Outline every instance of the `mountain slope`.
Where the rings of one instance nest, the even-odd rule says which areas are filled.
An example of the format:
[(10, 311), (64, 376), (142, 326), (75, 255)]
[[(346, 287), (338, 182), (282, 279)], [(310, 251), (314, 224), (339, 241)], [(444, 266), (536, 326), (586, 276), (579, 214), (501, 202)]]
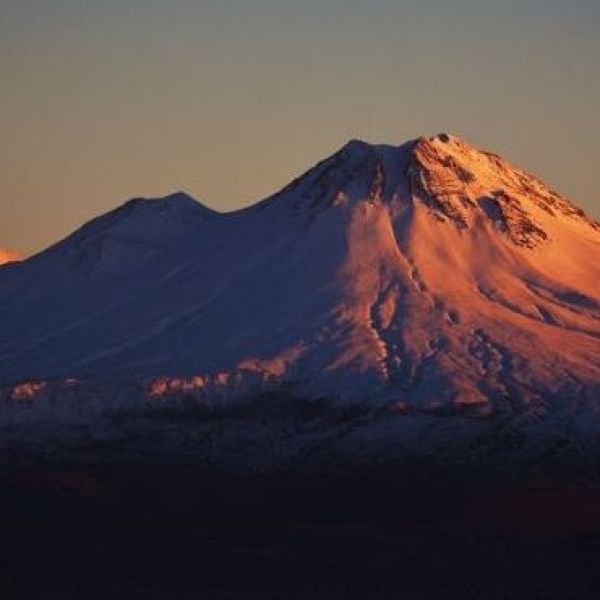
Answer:
[(54, 247), (0, 275), (0, 381), (8, 385), (31, 379), (130, 377), (149, 381), (153, 397), (184, 393), (207, 397), (242, 395), (253, 389), (284, 387), (304, 396), (327, 396), (391, 407), (399, 411), (469, 411), (480, 416), (503, 414), (536, 420), (553, 408), (594, 408), (600, 385), (600, 231), (598, 225), (534, 177), (454, 137), (443, 134), (393, 147), (354, 141), (273, 196), (249, 208), (219, 215), (179, 195), (160, 201), (133, 202), (94, 221)]

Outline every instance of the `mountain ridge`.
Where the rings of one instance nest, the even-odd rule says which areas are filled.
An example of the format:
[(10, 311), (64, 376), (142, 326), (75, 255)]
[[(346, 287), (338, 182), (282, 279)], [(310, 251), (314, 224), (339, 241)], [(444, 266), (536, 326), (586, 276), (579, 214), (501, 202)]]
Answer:
[(503, 413), (534, 420), (561, 408), (561, 397), (569, 404), (594, 406), (600, 383), (600, 266), (600, 235), (596, 224), (541, 182), (492, 153), (478, 150), (453, 135), (443, 134), (395, 146), (371, 145), (356, 139), (269, 198), (250, 207), (228, 213), (215, 213), (181, 193), (159, 200), (133, 200), (84, 227), (49, 250), (0, 276), (0, 304), (8, 309), (0, 325), (0, 383), (127, 376), (143, 382), (150, 398), (192, 395), (200, 402), (215, 397), (231, 398), (265, 390), (292, 389), (302, 397), (328, 396), (406, 411), (466, 412), (484, 418)]

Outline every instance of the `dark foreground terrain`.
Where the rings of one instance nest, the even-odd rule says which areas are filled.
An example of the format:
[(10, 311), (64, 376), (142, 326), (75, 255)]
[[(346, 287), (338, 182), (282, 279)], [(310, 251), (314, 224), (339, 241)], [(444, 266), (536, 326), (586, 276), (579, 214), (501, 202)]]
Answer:
[(448, 598), (600, 598), (600, 490), (588, 483), (570, 484), (539, 480), (515, 484), (480, 480), (446, 483), (412, 475), (396, 486), (381, 485), (364, 474), (359, 478), (301, 479), (290, 473), (266, 479), (251, 473), (233, 478), (208, 474), (198, 465), (152, 459), (146, 462), (65, 466), (47, 464), (11, 465), (3, 469), (0, 505), (1, 598), (51, 599), (324, 598), (386, 598), (411, 599)]

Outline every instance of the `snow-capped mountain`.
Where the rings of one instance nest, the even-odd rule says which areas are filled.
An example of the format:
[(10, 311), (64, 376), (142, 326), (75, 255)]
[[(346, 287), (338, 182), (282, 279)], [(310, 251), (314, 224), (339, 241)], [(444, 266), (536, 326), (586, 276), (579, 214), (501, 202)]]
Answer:
[(158, 200), (134, 200), (94, 220), (46, 251), (0, 272), (0, 380), (5, 398), (32, 398), (75, 385), (85, 389), (85, 382), (140, 382), (148, 398), (193, 397), (197, 399), (232, 398), (258, 391), (283, 389), (300, 397), (324, 397), (390, 409), (398, 413), (470, 414), (482, 418), (502, 415), (536, 420), (556, 410), (596, 410), (600, 389), (600, 226), (542, 182), (491, 153), (477, 149), (455, 137), (444, 134), (395, 146), (373, 145), (354, 140), (276, 194), (248, 208), (221, 215), (180, 193)]

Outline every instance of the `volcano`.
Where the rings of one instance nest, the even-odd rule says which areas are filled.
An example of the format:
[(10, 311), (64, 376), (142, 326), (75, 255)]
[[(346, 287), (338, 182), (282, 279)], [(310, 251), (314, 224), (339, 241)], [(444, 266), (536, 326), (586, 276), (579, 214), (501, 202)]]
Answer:
[(352, 141), (273, 196), (245, 209), (219, 214), (180, 192), (161, 199), (136, 199), (92, 221), (62, 241), (35, 256), (0, 271), (0, 379), (6, 415), (14, 414), (13, 400), (27, 397), (46, 416), (59, 398), (68, 397), (85, 406), (89, 389), (102, 388), (100, 405), (120, 397), (114, 390), (134, 386), (146, 405), (186, 399), (202, 404), (235, 402), (238, 398), (283, 391), (297, 398), (319, 398), (399, 414), (461, 415), (485, 420), (500, 417), (519, 423), (548, 422), (557, 414), (596, 414), (600, 393), (600, 225), (540, 181), (492, 153), (480, 150), (453, 136), (444, 134), (393, 146)]
[[(180, 192), (158, 199), (136, 198), (86, 224), (66, 238), (33, 257), (0, 267), (0, 498), (3, 591), (22, 579), (38, 599), (63, 580), (68, 597), (154, 597), (144, 580), (155, 581), (161, 598), (220, 590), (214, 597), (317, 598), (391, 597), (464, 598), (598, 597), (597, 570), (600, 547), (600, 225), (535, 177), (451, 135), (443, 134), (392, 146), (353, 141), (272, 196), (250, 207), (223, 215)], [(343, 582), (343, 592), (328, 594), (327, 577)], [(92, 595), (79, 593), (78, 581), (93, 587)], [(276, 589), (273, 594), (254, 594), (251, 587)]]

